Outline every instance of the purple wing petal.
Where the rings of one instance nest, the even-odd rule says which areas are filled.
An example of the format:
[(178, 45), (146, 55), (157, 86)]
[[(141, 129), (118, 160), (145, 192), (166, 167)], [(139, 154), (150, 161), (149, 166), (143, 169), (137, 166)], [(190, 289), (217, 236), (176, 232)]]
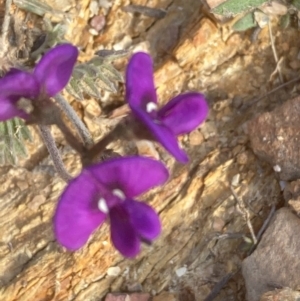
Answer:
[(16, 69), (11, 70), (7, 75), (0, 79), (0, 97), (7, 98), (5, 97), (18, 96), (28, 98), (33, 98), (39, 95), (39, 84), (31, 73), (30, 73)]
[(132, 110), (135, 116), (148, 127), (148, 128), (157, 141), (161, 143), (169, 153), (173, 155), (179, 162), (186, 163), (188, 162), (188, 158), (185, 152), (180, 148), (176, 137), (174, 133), (167, 127), (163, 124), (156, 123), (149, 115), (141, 110), (136, 108), (132, 108)]
[(110, 211), (111, 235), (111, 239), (115, 247), (119, 250), (121, 254), (127, 257), (133, 257), (137, 255), (140, 251), (140, 241), (138, 236), (133, 225), (130, 220), (130, 217), (126, 209), (122, 205), (118, 205), (113, 207)]
[(129, 214), (132, 223), (136, 231), (140, 236), (146, 240), (151, 241), (157, 237), (161, 231), (161, 225), (159, 217), (152, 207), (144, 203), (133, 200), (126, 199), (123, 204)]
[(181, 94), (174, 98), (170, 101), (162, 108), (158, 111), (158, 115), (165, 125), (167, 125), (172, 131), (176, 135), (187, 133), (193, 130), (197, 127), (204, 121), (208, 114), (208, 106), (206, 101), (203, 95), (198, 93), (188, 93), (184, 94)]
[(106, 215), (97, 208), (99, 197), (98, 189), (95, 185), (93, 178), (87, 173), (83, 172), (76, 178), (70, 182), (60, 198), (54, 217), (54, 230), (56, 238), (60, 244), (70, 250), (74, 250), (78, 249), (84, 245), (94, 230), (102, 224), (106, 216)]
[(134, 54), (131, 58), (127, 67), (126, 74), (126, 98), (130, 106), (134, 106), (139, 107), (146, 110), (146, 106), (148, 102), (157, 103), (157, 98), (156, 91), (154, 85), (153, 72), (152, 61), (151, 57), (147, 53), (139, 52)]
[(126, 197), (131, 198), (141, 194), (155, 186), (161, 185), (167, 181), (168, 177), (168, 171), (164, 165), (160, 162), (149, 158), (135, 156), (131, 157), (126, 157), (113, 159), (87, 168), (94, 176), (99, 181), (104, 185), (108, 186), (111, 190), (116, 189), (122, 190)]
[(35, 77), (36, 77), (45, 93), (49, 96), (53, 96), (63, 89), (67, 84), (70, 79), (72, 72), (78, 56), (78, 49), (70, 44), (64, 44), (57, 46), (46, 53), (40, 60), (35, 68), (34, 73)]
[(0, 98), (0, 121), (4, 121), (15, 117), (20, 117), (26, 119), (28, 116), (25, 112), (19, 109), (15, 106), (15, 101), (13, 101), (8, 98)]

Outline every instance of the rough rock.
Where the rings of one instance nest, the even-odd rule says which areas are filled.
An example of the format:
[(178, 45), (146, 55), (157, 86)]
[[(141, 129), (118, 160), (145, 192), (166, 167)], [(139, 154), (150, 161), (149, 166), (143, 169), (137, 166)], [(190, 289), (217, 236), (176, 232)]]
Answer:
[(146, 293), (133, 293), (129, 295), (129, 294), (110, 293), (106, 296), (105, 301), (149, 301), (150, 297), (150, 295)]
[(297, 180), (286, 184), (283, 194), (286, 202), (299, 216), (300, 212), (300, 180)]
[(269, 226), (263, 236), (262, 239), (254, 253), (244, 260), (242, 267), (242, 272), (245, 279), (248, 301), (259, 301), (263, 294), (273, 289), (287, 287), (296, 290), (300, 283), (300, 263), (298, 259), (300, 244), (300, 234), (299, 230), (300, 224), (300, 219), (287, 208), (282, 208), (276, 212)]
[(289, 288), (283, 288), (283, 289), (272, 291), (270, 291), (264, 294), (263, 295), (260, 300), (261, 301), (296, 301), (300, 300), (300, 292), (298, 291), (294, 291)]
[(247, 128), (253, 150), (258, 157), (270, 163), (274, 170), (279, 175), (280, 179), (288, 181), (300, 178), (300, 167), (299, 146), (300, 132), (299, 130), (300, 96), (286, 102), (271, 112), (267, 112), (259, 115), (249, 122)]
[(167, 292), (162, 292), (162, 293), (158, 295), (153, 298), (153, 301), (177, 301), (177, 299), (175, 295), (171, 293)]

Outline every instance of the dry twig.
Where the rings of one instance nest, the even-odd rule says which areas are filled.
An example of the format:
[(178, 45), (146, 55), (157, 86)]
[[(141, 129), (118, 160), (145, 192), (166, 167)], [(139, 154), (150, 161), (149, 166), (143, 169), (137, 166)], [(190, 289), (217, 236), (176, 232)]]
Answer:
[(225, 286), (228, 282), (233, 276), (233, 275), (236, 274), (231, 272), (227, 274), (217, 283), (215, 285), (209, 294), (204, 300), (205, 301), (212, 301), (216, 298), (219, 293)]
[(246, 109), (256, 103), (268, 96), (285, 87), (300, 80), (300, 76), (287, 82), (282, 84), (268, 92), (262, 96), (258, 98), (252, 102), (248, 104), (243, 107), (243, 110)]
[[(266, 229), (269, 224), (269, 223), (275, 212), (276, 207), (275, 206), (274, 204), (273, 204), (270, 211), (268, 216), (264, 222), (257, 235), (257, 242), (259, 242), (262, 236), (262, 235)], [(256, 246), (257, 245), (253, 245), (249, 251), (249, 254), (251, 254), (255, 248)]]
[(278, 71), (279, 79), (280, 77), (280, 82), (283, 83), (283, 77), (281, 72), (280, 63), (279, 65), (280, 61), (279, 62), (277, 52), (276, 50), (273, 36), (271, 27), (271, 23), (269, 22), (268, 21), (268, 26), (270, 38), (271, 44), (272, 49), (274, 57), (276, 64), (275, 72), (276, 71)]
[(257, 242), (257, 239), (254, 232), (253, 227), (250, 220), (250, 214), (246, 207), (245, 206), (244, 202), (238, 197), (234, 190), (232, 186), (230, 184), (230, 188), (233, 195), (237, 202), (241, 212), (246, 222), (251, 234), (253, 242), (256, 246)]
[(10, 20), (11, 20), (10, 9), (12, 4), (12, 0), (6, 0), (5, 8), (5, 12), (4, 19), (2, 24), (1, 43), (0, 57), (4, 57), (8, 50), (8, 38), (7, 38), (9, 30)]

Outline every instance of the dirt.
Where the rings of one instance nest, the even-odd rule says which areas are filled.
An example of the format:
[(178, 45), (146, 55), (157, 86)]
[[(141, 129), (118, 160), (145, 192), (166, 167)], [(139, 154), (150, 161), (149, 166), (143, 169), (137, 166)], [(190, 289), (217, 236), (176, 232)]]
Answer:
[[(254, 41), (253, 30), (235, 33), (228, 22), (220, 26), (202, 3), (192, 0), (169, 0), (101, 1), (106, 8), (100, 8), (98, 14), (105, 18), (105, 25), (96, 36), (89, 22), (93, 16), (89, 0), (69, 2), (71, 9), (77, 13), (71, 20), (66, 37), (82, 49), (80, 62), (88, 60), (94, 52), (103, 49), (126, 49), (130, 51), (145, 50), (152, 55), (155, 65), (155, 80), (160, 104), (164, 104), (171, 98), (179, 93), (192, 90), (205, 93), (210, 107), (209, 117), (200, 128), (188, 135), (181, 137), (181, 141), (190, 158), (189, 164), (184, 166), (177, 163), (157, 145), (126, 143), (117, 141), (109, 147), (120, 154), (152, 152), (166, 164), (171, 172), (171, 178), (166, 185), (145, 195), (144, 199), (160, 213), (164, 232), (153, 245), (144, 248), (142, 253), (134, 260), (123, 259), (110, 244), (108, 225), (101, 226), (83, 249), (75, 253), (67, 252), (55, 242), (52, 230), (52, 218), (57, 199), (65, 185), (57, 176), (38, 135), (33, 127), (34, 143), (28, 143), (29, 157), (21, 161), (18, 166), (1, 166), (0, 183), (0, 271), (0, 300), (42, 300), (87, 300), (91, 301), (102, 300), (108, 292), (124, 292), (133, 291), (137, 288), (158, 298), (164, 292), (172, 294), (179, 300), (211, 300), (211, 290), (218, 288), (214, 300), (246, 300), (246, 289), (240, 266), (253, 244), (246, 218), (250, 221), (256, 234), (264, 223), (272, 207), (281, 208), (284, 202), (278, 176), (272, 165), (256, 156), (250, 145), (250, 138), (246, 130), (248, 122), (257, 115), (270, 111), (296, 96), (300, 87), (297, 81), (263, 98), (264, 94), (281, 84), (272, 49), (268, 27), (263, 28)], [(118, 94), (101, 91), (101, 100), (90, 99), (80, 102), (69, 96), (69, 100), (87, 125), (96, 141), (109, 131), (128, 112), (124, 100), (124, 85), (120, 82)], [(297, 77), (300, 66), (299, 61), (298, 28), (293, 24), (284, 30), (279, 27), (276, 15), (271, 24), (278, 56), (281, 60), (280, 70), (284, 83)], [(57, 129), (52, 128), (67, 168), (74, 176), (80, 171), (79, 157), (65, 143)], [(145, 5), (166, 10), (166, 16), (160, 19), (126, 12), (121, 8), (129, 4)], [(115, 61), (115, 66), (122, 74), (128, 61), (127, 57)], [(119, 273), (112, 276), (107, 271), (112, 267), (119, 267)], [(223, 282), (223, 287), (220, 291), (217, 286)], [(233, 195), (232, 188), (238, 198)]]

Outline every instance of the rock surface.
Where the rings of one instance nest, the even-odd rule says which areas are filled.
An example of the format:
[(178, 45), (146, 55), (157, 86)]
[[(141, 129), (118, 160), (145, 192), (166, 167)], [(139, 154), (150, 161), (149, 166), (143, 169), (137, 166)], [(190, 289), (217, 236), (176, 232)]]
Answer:
[(286, 101), (285, 103), (271, 112), (267, 112), (256, 117), (250, 121), (247, 128), (253, 150), (258, 157), (270, 163), (274, 170), (279, 175), (280, 179), (288, 181), (300, 178), (300, 159), (299, 152), (300, 130), (299, 122), (300, 106), (300, 96), (291, 100)]
[(298, 291), (294, 291), (288, 288), (285, 288), (281, 289), (277, 289), (273, 291), (268, 292), (264, 294), (263, 295), (260, 300), (261, 301), (298, 301), (300, 298), (300, 292)]
[[(242, 272), (246, 282), (247, 296), (247, 301), (259, 301), (262, 295), (272, 289), (276, 289), (284, 287), (288, 287), (295, 290), (299, 288), (300, 278), (300, 263), (299, 259), (300, 237), (300, 219), (287, 208), (282, 208), (276, 212), (261, 240), (256, 250), (249, 257), (244, 260), (242, 267)], [(276, 298), (270, 300), (277, 300)]]

